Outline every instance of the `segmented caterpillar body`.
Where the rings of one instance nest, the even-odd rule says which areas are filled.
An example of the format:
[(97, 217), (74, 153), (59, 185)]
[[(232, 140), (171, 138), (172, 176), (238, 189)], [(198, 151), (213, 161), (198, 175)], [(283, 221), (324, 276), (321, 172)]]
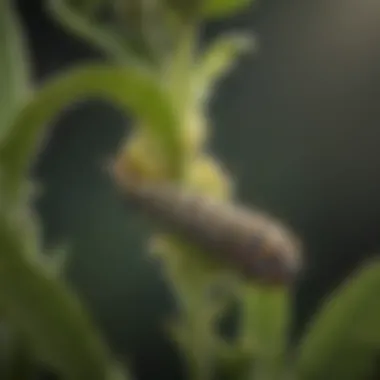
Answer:
[(225, 261), (233, 265), (244, 275), (257, 281), (271, 284), (280, 283), (287, 283), (293, 280), (300, 267), (300, 246), (294, 235), (278, 222), (263, 213), (230, 203), (225, 203), (204, 195), (200, 195), (182, 188), (178, 185), (163, 183), (152, 183), (132, 181), (122, 177), (117, 173), (117, 180), (121, 186), (124, 194), (128, 199), (162, 224), (167, 226), (171, 232), (175, 233), (187, 239), (205, 251), (213, 254), (217, 259)]

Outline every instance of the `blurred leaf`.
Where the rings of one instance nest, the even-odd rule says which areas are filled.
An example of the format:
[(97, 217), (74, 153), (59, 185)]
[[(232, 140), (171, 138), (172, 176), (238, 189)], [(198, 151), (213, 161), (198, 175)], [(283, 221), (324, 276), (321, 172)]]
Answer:
[(232, 16), (248, 7), (248, 5), (252, 3), (252, 0), (203, 0), (203, 15), (207, 18), (223, 18), (228, 16)]
[(21, 26), (18, 21), (13, 8), (13, 2), (9, 0), (1, 0), (0, 3), (0, 140), (6, 133), (11, 121), (20, 107), (24, 102), (28, 94), (29, 86), (29, 79), (28, 62), (23, 41)]
[(1, 372), (6, 380), (38, 380), (40, 377), (40, 368), (38, 364), (34, 353), (34, 349), (30, 341), (25, 336), (10, 329), (8, 329), (7, 344), (7, 350), (4, 360), (4, 364)]
[(380, 303), (379, 299), (380, 287), (380, 259), (372, 261), (336, 290), (317, 315), (303, 339), (299, 347), (299, 356), (296, 364), (297, 378), (301, 380), (342, 379), (348, 380), (367, 379), (373, 370), (380, 347), (380, 340), (367, 341), (366, 336), (372, 335), (380, 338)]
[(232, 344), (228, 343), (221, 338), (218, 342), (218, 368), (221, 374), (223, 374), (223, 379), (229, 380), (230, 379), (251, 379), (251, 370), (254, 366), (255, 350), (251, 345), (240, 344), (240, 342), (237, 344)]
[(20, 333), (24, 333), (43, 353), (68, 379), (77, 380), (88, 379), (113, 380), (113, 366), (109, 359), (108, 347), (101, 341), (77, 298), (60, 282), (47, 273), (43, 264), (29, 259), (38, 255), (29, 251), (37, 249), (34, 245), (23, 239), (23, 230), (16, 224), (10, 222), (6, 215), (1, 215), (0, 222), (0, 301), (6, 317)]
[(110, 2), (107, 0), (64, 0), (64, 2), (68, 5), (88, 14), (89, 16), (94, 15), (98, 12), (102, 10), (102, 6)]
[(0, 162), (2, 166), (4, 181), (3, 185), (7, 187), (8, 194), (13, 194), (18, 187), (18, 183), (35, 158), (38, 151), (41, 140), (45, 135), (47, 123), (52, 121), (62, 109), (79, 100), (89, 98), (98, 98), (111, 102), (137, 117), (157, 140), (167, 157), (168, 164), (174, 173), (178, 173), (182, 164), (180, 140), (177, 129), (177, 115), (168, 100), (166, 92), (150, 73), (133, 66), (128, 67), (112, 67), (101, 65), (87, 65), (83, 67), (73, 69), (52, 79), (40, 89), (19, 114), (14, 123), (7, 139), (0, 150)]
[(144, 37), (146, 37), (146, 32), (151, 29), (155, 29), (154, 38), (156, 42), (163, 30), (162, 26), (157, 29), (159, 22), (159, 14), (152, 9), (153, 14), (149, 21), (145, 19), (147, 11), (142, 13), (141, 1), (127, 1), (121, 0), (105, 1), (101, 0), (91, 1), (45, 0), (49, 11), (56, 21), (62, 25), (66, 31), (73, 33), (78, 37), (98, 48), (111, 59), (117, 62), (125, 64), (125, 62), (152, 67), (156, 64), (155, 60), (154, 53), (150, 48), (158, 49), (158, 46), (150, 46)]
[(44, 256), (44, 261), (46, 262), (46, 266), (47, 270), (50, 270), (53, 275), (59, 278), (63, 277), (63, 274), (65, 270), (68, 258), (68, 251), (66, 247), (61, 245), (48, 250), (47, 251)]
[(196, 97), (205, 100), (209, 95), (218, 80), (230, 70), (232, 69), (240, 55), (252, 50), (255, 42), (252, 36), (240, 34), (227, 34), (216, 39), (206, 51), (200, 61), (195, 73), (195, 81), (194, 88), (196, 92)]
[(168, 5), (167, 10), (169, 13), (173, 10), (176, 16), (177, 16), (180, 23), (186, 23), (190, 21), (192, 23), (194, 19), (198, 16), (201, 9), (203, 0), (165, 0), (165, 3)]

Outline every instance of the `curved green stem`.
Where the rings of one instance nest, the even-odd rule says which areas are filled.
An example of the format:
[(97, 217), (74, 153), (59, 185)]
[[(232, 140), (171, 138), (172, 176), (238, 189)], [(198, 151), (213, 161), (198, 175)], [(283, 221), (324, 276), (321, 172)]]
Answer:
[(101, 65), (84, 65), (54, 79), (41, 88), (18, 115), (5, 141), (0, 150), (1, 176), (3, 196), (13, 198), (19, 195), (20, 183), (38, 152), (41, 141), (45, 136), (46, 123), (50, 122), (56, 115), (69, 105), (81, 99), (98, 98), (111, 102), (121, 107), (123, 111), (134, 114), (160, 143), (167, 157), (168, 166), (175, 177), (182, 168), (182, 154), (176, 114), (168, 101), (168, 95), (162, 87), (149, 72), (134, 66), (116, 67)]

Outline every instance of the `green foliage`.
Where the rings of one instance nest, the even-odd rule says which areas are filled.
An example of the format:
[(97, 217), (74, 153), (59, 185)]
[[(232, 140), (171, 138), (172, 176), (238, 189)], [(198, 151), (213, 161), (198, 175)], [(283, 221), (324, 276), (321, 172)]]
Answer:
[(0, 370), (3, 378), (10, 380), (22, 380), (26, 379), (31, 380), (37, 380), (39, 373), (35, 355), (33, 353), (33, 347), (29, 339), (19, 332), (12, 331), (8, 324), (6, 334), (3, 330), (1, 346), (1, 361)]
[[(42, 252), (38, 223), (30, 209), (29, 201), (31, 190), (28, 178), (29, 164), (37, 152), (37, 146), (39, 142), (41, 123), (45, 121), (44, 117), (51, 115), (56, 110), (41, 106), (42, 98), (26, 96), (29, 88), (28, 68), (25, 64), (22, 35), (9, 1), (1, 1), (1, 46), (2, 63), (1, 78), (1, 119), (0, 172), (1, 176), (0, 199), (0, 307), (2, 320), (11, 327), (10, 336), (15, 348), (10, 351), (8, 378), (27, 379), (28, 374), (23, 372), (26, 368), (33, 369), (30, 360), (46, 360), (63, 374), (68, 379), (106, 379), (113, 380), (125, 378), (121, 370), (110, 360), (107, 346), (102, 342), (76, 296), (55, 276), (50, 261), (47, 261)], [(53, 100), (50, 104), (57, 107), (57, 95), (60, 100), (68, 95), (56, 90), (49, 93), (54, 99), (45, 96), (44, 101)], [(25, 114), (22, 109), (30, 110)], [(33, 104), (41, 107), (33, 108)]]
[(134, 66), (118, 67), (109, 67), (101, 65), (87, 65), (81, 68), (76, 68), (67, 73), (61, 74), (43, 86), (18, 114), (6, 139), (3, 148), (0, 152), (0, 159), (3, 163), (3, 175), (10, 194), (15, 193), (15, 188), (38, 152), (40, 141), (44, 137), (46, 124), (68, 105), (84, 98), (100, 98), (110, 101), (137, 116), (143, 121), (145, 126), (150, 129), (167, 153), (174, 173), (178, 172), (179, 158), (181, 154), (176, 129), (176, 116), (174, 111), (167, 102), (165, 92), (161, 85), (146, 71)]
[(29, 76), (26, 50), (22, 38), (21, 28), (12, 6), (8, 0), (2, 0), (0, 3), (0, 93), (0, 142), (6, 131), (12, 119), (17, 112), (19, 107), (22, 105), (29, 92)]
[(104, 52), (112, 59), (116, 60), (122, 63), (129, 62), (139, 62), (136, 52), (128, 46), (120, 35), (108, 25), (100, 25), (94, 22), (93, 16), (97, 11), (102, 2), (98, 1), (87, 2), (80, 4), (72, 4), (68, 1), (62, 0), (49, 0), (47, 3), (50, 12), (66, 29), (79, 36), (94, 46), (99, 48)]
[[(232, 68), (238, 57), (252, 47), (252, 39), (239, 34), (227, 34), (217, 39), (200, 54), (197, 48), (198, 24), (204, 19), (226, 17), (248, 6), (249, 0), (177, 0), (152, 2), (132, 0), (47, 0), (49, 12), (64, 27), (100, 48), (111, 62), (107, 64), (89, 64), (73, 68), (52, 78), (38, 89), (31, 91), (21, 30), (9, 0), (0, 3), (0, 235), (0, 307), (2, 319), (9, 327), (14, 345), (9, 358), (9, 378), (26, 379), (29, 374), (15, 371), (20, 365), (33, 373), (36, 360), (46, 361), (67, 379), (124, 380), (129, 376), (114, 360), (79, 300), (59, 276), (62, 255), (49, 260), (43, 251), (39, 224), (30, 205), (32, 191), (29, 170), (38, 153), (48, 125), (66, 108), (84, 99), (99, 98), (115, 105), (134, 119), (134, 134), (125, 142), (115, 159), (126, 172), (132, 168), (150, 180), (180, 181), (184, 185), (228, 202), (233, 196), (231, 181), (223, 172), (207, 146), (209, 121), (206, 116), (206, 105), (218, 80)], [(377, 300), (380, 283), (380, 263), (372, 262), (336, 291), (318, 314), (295, 352), (288, 344), (289, 325), (291, 321), (290, 290), (286, 285), (267, 288), (243, 280), (239, 273), (234, 273), (201, 254), (192, 244), (168, 235), (154, 235), (151, 253), (163, 263), (164, 272), (177, 298), (178, 313), (167, 326), (187, 365), (190, 379), (209, 380), (220, 368), (228, 378), (242, 380), (272, 380), (367, 379), (380, 348), (380, 304)], [(218, 323), (234, 300), (240, 308), (236, 339), (226, 342), (218, 331)], [(111, 20), (101, 20), (103, 8), (111, 9)], [(133, 23), (131, 14), (138, 16)]]
[(232, 69), (239, 55), (251, 51), (254, 46), (254, 41), (252, 37), (239, 34), (225, 34), (214, 41), (208, 48), (202, 57), (200, 58), (199, 67), (195, 72), (195, 77), (196, 83), (193, 88), (196, 92), (195, 97), (199, 97), (201, 101), (206, 101), (211, 94), (214, 86), (218, 80), (230, 70)]
[(202, 6), (202, 14), (207, 18), (221, 18), (232, 15), (245, 9), (253, 1), (249, 0), (205, 0)]
[(209, 19), (217, 19), (233, 15), (245, 9), (253, 0), (186, 0), (167, 0), (169, 5), (185, 19), (191, 18), (192, 19), (202, 18)]
[(340, 379), (354, 380), (359, 379), (367, 379), (374, 369), (380, 348), (380, 304), (379, 300), (380, 282), (380, 260), (375, 260), (364, 266), (352, 279), (348, 280), (339, 288), (325, 304), (317, 315), (300, 345), (296, 364), (297, 378), (301, 380)]
[(254, 379), (278, 379), (282, 377), (282, 373), (287, 346), (287, 342), (289, 327), (289, 298), (288, 289), (284, 288), (275, 288), (271, 289), (255, 287), (255, 288), (248, 287), (243, 294), (245, 301), (243, 304), (244, 308), (242, 313), (243, 319), (241, 326), (241, 340), (248, 340), (251, 344), (255, 343), (255, 362), (252, 370)]
[(51, 363), (70, 379), (114, 379), (109, 373), (111, 368), (108, 362), (108, 353), (104, 345), (94, 332), (90, 322), (84, 313), (75, 296), (64, 286), (47, 272), (41, 263), (35, 260), (38, 256), (38, 252), (33, 252), (36, 247), (21, 238), (24, 234), (13, 221), (6, 220), (4, 214), (0, 220), (1, 261), (0, 290), (0, 301), (6, 319), (29, 337), (41, 355)]

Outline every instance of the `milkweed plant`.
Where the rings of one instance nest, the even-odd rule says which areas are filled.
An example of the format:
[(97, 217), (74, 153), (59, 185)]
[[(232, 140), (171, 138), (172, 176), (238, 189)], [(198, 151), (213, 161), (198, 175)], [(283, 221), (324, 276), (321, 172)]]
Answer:
[[(114, 157), (114, 163), (119, 169), (153, 182), (175, 182), (184, 187), (226, 203), (233, 201), (235, 184), (208, 147), (212, 121), (206, 109), (219, 80), (231, 70), (239, 57), (252, 51), (256, 45), (252, 36), (239, 32), (223, 34), (203, 48), (199, 43), (200, 28), (204, 22), (230, 16), (249, 7), (249, 0), (45, 0), (44, 4), (51, 17), (65, 29), (99, 48), (107, 59), (101, 63), (85, 63), (60, 72), (38, 86), (31, 82), (28, 52), (14, 1), (0, 0), (0, 316), (5, 333), (1, 344), (7, 348), (2, 356), (2, 379), (34, 379), (40, 364), (50, 368), (63, 379), (124, 380), (134, 378), (127, 364), (117, 361), (75, 293), (61, 276), (65, 253), (47, 254), (42, 242), (41, 226), (31, 206), (38, 188), (31, 177), (31, 167), (45, 139), (47, 127), (69, 106), (83, 99), (98, 98), (115, 105), (133, 119), (132, 130), (126, 135)], [(147, 251), (162, 263), (163, 272), (176, 298), (178, 311), (163, 326), (178, 349), (190, 380), (206, 380), (218, 378), (249, 380), (303, 380), (368, 379), (374, 370), (380, 347), (380, 263), (374, 259), (360, 268), (328, 297), (298, 342), (294, 343), (289, 339), (292, 310), (293, 284), (289, 282), (264, 286), (205, 255), (199, 255), (192, 241), (176, 237), (174, 233), (157, 231), (147, 245)], [(227, 340), (217, 327), (233, 303), (239, 307), (236, 336)]]

